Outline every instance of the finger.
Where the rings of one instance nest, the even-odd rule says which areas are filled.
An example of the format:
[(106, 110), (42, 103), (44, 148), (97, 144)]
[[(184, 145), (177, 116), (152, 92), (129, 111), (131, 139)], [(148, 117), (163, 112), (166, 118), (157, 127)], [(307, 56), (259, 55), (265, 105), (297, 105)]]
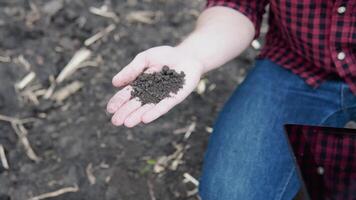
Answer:
[(120, 87), (126, 85), (134, 80), (138, 75), (142, 73), (142, 72), (148, 65), (147, 59), (146, 57), (146, 53), (143, 52), (139, 54), (131, 61), (133, 62), (130, 63), (125, 67), (116, 75), (113, 77), (112, 84), (117, 87)]
[(154, 107), (154, 104), (146, 104), (140, 108), (132, 113), (126, 118), (125, 123), (124, 121), (125, 126), (130, 128), (135, 126), (142, 122), (142, 116), (148, 111)]
[(175, 97), (166, 98), (157, 104), (150, 110), (145, 113), (142, 117), (142, 122), (145, 123), (149, 123), (155, 120), (161, 116), (166, 113), (176, 105), (182, 101), (182, 100), (175, 96)]
[(107, 112), (111, 113), (112, 114), (116, 112), (120, 107), (121, 106), (125, 103), (130, 100), (131, 96), (131, 91), (133, 90), (131, 86), (126, 86), (126, 87), (117, 92), (109, 101), (107, 105)]
[(113, 116), (111, 121), (115, 126), (119, 126), (123, 125), (124, 122), (127, 117), (128, 116), (133, 112), (139, 108), (141, 107), (141, 102), (139, 102), (137, 98), (130, 100), (117, 110), (117, 111)]

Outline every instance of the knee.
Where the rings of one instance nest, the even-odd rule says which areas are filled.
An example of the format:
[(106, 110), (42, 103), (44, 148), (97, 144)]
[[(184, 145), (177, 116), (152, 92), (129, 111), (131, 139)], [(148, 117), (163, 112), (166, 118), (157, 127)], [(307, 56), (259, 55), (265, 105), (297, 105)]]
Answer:
[(243, 199), (247, 191), (248, 194), (248, 188), (244, 188), (243, 181), (234, 181), (232, 176), (228, 177), (226, 176), (227, 174), (215, 169), (208, 170), (204, 170), (203, 174), (200, 181), (199, 190), (199, 194), (202, 200), (218, 200), (239, 199)]

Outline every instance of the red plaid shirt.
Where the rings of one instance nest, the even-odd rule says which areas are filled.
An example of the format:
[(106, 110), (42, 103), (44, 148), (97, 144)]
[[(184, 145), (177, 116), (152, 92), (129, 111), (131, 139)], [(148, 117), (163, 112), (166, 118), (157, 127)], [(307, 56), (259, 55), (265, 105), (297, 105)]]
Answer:
[(350, 129), (297, 125), (286, 125), (286, 129), (290, 143), (294, 152), (295, 157), (304, 180), (311, 199), (356, 200), (356, 129)]
[(266, 5), (269, 4), (269, 30), (266, 36), (266, 43), (258, 58), (267, 58), (280, 65), (290, 70), (304, 79), (311, 86), (316, 87), (321, 84), (324, 80), (337, 77), (342, 79), (349, 84), (351, 90), (356, 95), (356, 0), (324, 0), (326, 1), (299, 0), (208, 0), (207, 7), (218, 6), (226, 6), (237, 10), (247, 16), (254, 23), (256, 30), (256, 37), (258, 36), (262, 18)]

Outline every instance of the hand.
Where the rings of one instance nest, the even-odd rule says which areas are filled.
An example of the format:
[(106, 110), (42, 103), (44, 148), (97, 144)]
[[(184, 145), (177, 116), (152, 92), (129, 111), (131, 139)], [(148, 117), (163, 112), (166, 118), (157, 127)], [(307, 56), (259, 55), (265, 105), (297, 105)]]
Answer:
[[(197, 59), (185, 52), (177, 48), (168, 46), (157, 47), (152, 48), (140, 53), (125, 67), (113, 78), (112, 82), (115, 87), (121, 87), (126, 86), (115, 94), (109, 101), (107, 107), (107, 111), (113, 115), (111, 121), (116, 126), (124, 125), (128, 127), (133, 127), (142, 122), (145, 123), (149, 123), (166, 113), (176, 105), (184, 100), (196, 87), (203, 73), (203, 66)], [(182, 70), (185, 74), (185, 82), (182, 88), (175, 94), (171, 94), (171, 97), (164, 99), (157, 104), (148, 104), (142, 105), (140, 101), (136, 98), (132, 98), (131, 95), (132, 88), (129, 84), (137, 78), (142, 72), (149, 73), (160, 71), (163, 66), (167, 66), (172, 69), (176, 70), (179, 74)]]

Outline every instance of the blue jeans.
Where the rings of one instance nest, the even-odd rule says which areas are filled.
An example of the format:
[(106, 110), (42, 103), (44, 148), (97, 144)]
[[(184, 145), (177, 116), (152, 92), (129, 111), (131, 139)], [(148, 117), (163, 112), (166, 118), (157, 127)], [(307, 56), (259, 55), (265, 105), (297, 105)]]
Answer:
[(342, 127), (350, 120), (356, 120), (356, 96), (352, 94), (347, 84), (339, 80), (328, 80), (316, 89), (311, 88), (299, 77), (278, 65), (268, 60), (258, 60), (255, 66), (244, 81), (233, 94), (224, 107), (214, 127), (205, 157), (200, 186), (200, 196), (205, 200), (292, 200), (300, 188), (300, 181), (297, 176), (296, 169), (287, 146), (287, 140), (284, 134), (283, 125), (287, 123), (293, 123)]

